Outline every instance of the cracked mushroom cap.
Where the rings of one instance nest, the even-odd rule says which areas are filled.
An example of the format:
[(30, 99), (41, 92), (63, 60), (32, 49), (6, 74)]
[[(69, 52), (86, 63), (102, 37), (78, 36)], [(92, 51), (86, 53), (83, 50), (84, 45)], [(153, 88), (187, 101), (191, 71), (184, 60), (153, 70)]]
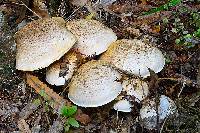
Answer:
[(15, 34), (15, 40), (17, 45), (16, 66), (17, 70), (30, 71), (37, 70), (48, 66), (55, 61), (59, 59), (75, 44), (76, 40), (75, 36), (65, 28), (65, 20), (59, 17), (52, 17), (54, 18), (49, 18), (36, 20), (29, 23)]
[(49, 66), (46, 72), (46, 80), (49, 84), (58, 86), (63, 85), (64, 85), (67, 80), (71, 79), (74, 72), (77, 68), (78, 62), (78, 57), (76, 56), (78, 56), (75, 52), (71, 52), (71, 50), (69, 53), (65, 54), (63, 58), (62, 58), (57, 62), (54, 63)]
[(121, 39), (123, 40), (117, 40), (116, 42), (112, 43), (108, 49), (100, 58), (102, 60), (108, 61), (109, 62), (117, 67), (117, 68), (130, 74), (132, 74), (136, 76), (146, 77), (150, 75), (148, 68), (149, 68), (156, 72), (156, 73), (161, 71), (163, 68), (165, 64), (165, 60), (163, 55), (161, 51), (157, 48), (150, 45), (151, 44), (146, 44), (144, 43), (140, 40), (135, 39), (131, 40), (125, 39)]
[(149, 90), (149, 88), (146, 82), (141, 80), (138, 78), (130, 78), (132, 79), (127, 79), (123, 80), (122, 84), (123, 88), (123, 91), (126, 91), (127, 95), (130, 95), (135, 97), (137, 102), (140, 102), (141, 101), (148, 96)]
[(75, 49), (81, 53), (88, 56), (97, 55), (101, 54), (102, 53), (107, 50), (107, 49), (111, 43), (117, 40), (117, 36), (116, 35), (112, 30), (105, 26), (101, 23), (95, 20), (94, 20), (78, 19), (80, 20), (75, 20), (67, 22), (66, 27), (67, 25), (67, 29), (71, 31), (77, 38), (78, 40), (76, 44), (74, 46)]
[(121, 83), (116, 80), (122, 79), (121, 78), (121, 74), (112, 67), (103, 61), (89, 61), (81, 66), (77, 71), (77, 72), (73, 77), (70, 84), (69, 85), (69, 89), (68, 98), (75, 104), (79, 106), (86, 107), (96, 107), (101, 106), (110, 102), (116, 98), (120, 93), (122, 89), (122, 87)]

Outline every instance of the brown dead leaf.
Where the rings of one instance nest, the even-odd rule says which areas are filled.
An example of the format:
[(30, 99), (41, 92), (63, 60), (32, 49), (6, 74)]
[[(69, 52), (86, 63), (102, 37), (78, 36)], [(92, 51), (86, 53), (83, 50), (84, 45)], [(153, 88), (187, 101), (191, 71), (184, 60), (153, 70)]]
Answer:
[(59, 111), (61, 107), (65, 104), (68, 106), (72, 105), (71, 104), (70, 102), (60, 96), (45, 84), (39, 80), (36, 76), (30, 75), (32, 74), (27, 73), (26, 76), (27, 84), (33, 88), (34, 88), (37, 93), (40, 94), (43, 89), (44, 91), (47, 95), (46, 99), (47, 98), (49, 100), (53, 100), (55, 103), (52, 105), (55, 110), (58, 111)]
[(131, 5), (127, 3), (120, 4), (114, 3), (116, 4), (113, 4), (108, 7), (109, 9), (110, 10), (116, 13), (123, 14), (121, 13), (125, 13), (131, 11)]
[(88, 115), (83, 113), (80, 109), (78, 109), (76, 115), (75, 114), (75, 119), (85, 125), (88, 124), (91, 120), (91, 119)]
[(130, 26), (129, 28), (128, 26), (125, 30), (125, 31), (134, 36), (138, 37), (143, 34), (139, 32), (141, 31), (138, 29), (136, 29)]
[(144, 24), (149, 25), (155, 22), (161, 21), (162, 19), (166, 17), (167, 18), (169, 18), (171, 15), (172, 14), (171, 11), (162, 11), (164, 12), (160, 12), (148, 15), (142, 16), (137, 17), (139, 18), (135, 18), (133, 22), (131, 22), (131, 25), (135, 26), (139, 26), (144, 25)]
[(49, 18), (50, 17), (48, 13), (48, 10), (45, 4), (45, 0), (34, 0), (33, 3), (33, 8), (32, 9), (35, 13), (43, 18)]
[(160, 31), (160, 25), (154, 25), (152, 28), (152, 33), (159, 33)]
[(141, 4), (146, 5), (147, 5), (147, 0), (140, 0), (141, 2)]
[(42, 17), (43, 18), (49, 18), (50, 17), (47, 11), (43, 10), (38, 9), (40, 8), (34, 7), (32, 9), (37, 15)]
[(31, 133), (31, 131), (28, 124), (26, 123), (24, 119), (19, 119), (18, 123), (18, 127), (21, 132), (24, 133)]

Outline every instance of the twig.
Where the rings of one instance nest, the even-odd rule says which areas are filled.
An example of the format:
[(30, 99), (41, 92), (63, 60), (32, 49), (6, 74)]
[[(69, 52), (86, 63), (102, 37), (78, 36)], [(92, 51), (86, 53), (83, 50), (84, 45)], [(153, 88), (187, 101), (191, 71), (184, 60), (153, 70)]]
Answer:
[(162, 133), (163, 129), (167, 119), (169, 118), (167, 117), (166, 117), (160, 129), (159, 133)]
[(73, 14), (74, 16), (74, 12), (75, 13), (80, 9), (83, 7), (79, 7), (71, 13), (66, 19), (67, 22), (72, 16)]
[(179, 99), (180, 95), (182, 92), (186, 84), (185, 80), (182, 84), (182, 86), (180, 92), (178, 93), (178, 97)]
[(194, 87), (197, 86), (197, 81), (189, 79), (189, 78), (181, 74), (177, 74), (174, 76), (180, 76), (176, 78), (177, 77), (165, 78), (158, 78), (158, 80), (159, 82), (163, 80), (168, 80), (175, 81), (181, 83), (185, 83), (185, 85), (192, 86)]
[(35, 15), (41, 19), (43, 18), (40, 16), (35, 12), (27, 6), (24, 2), (20, 0), (20, 1), (22, 4), (21, 5), (25, 6), (28, 10), (35, 14)]

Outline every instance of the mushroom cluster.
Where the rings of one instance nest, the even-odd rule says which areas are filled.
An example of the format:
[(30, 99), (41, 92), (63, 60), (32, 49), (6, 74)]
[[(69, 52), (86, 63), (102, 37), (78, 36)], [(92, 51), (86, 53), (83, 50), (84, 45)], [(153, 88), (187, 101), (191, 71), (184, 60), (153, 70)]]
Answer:
[[(165, 60), (161, 51), (153, 45), (144, 43), (142, 40), (134, 39), (125, 39), (117, 40), (117, 36), (112, 30), (96, 20), (90, 20), (82, 19), (65, 22), (61, 17), (55, 17), (51, 18), (48, 18), (36, 20), (29, 23), (15, 34), (15, 40), (17, 45), (16, 66), (17, 70), (32, 71), (44, 68), (46, 68), (46, 79), (49, 84), (58, 86), (65, 85), (69, 81), (67, 87), (69, 87), (68, 98), (76, 105), (84, 107), (97, 107), (108, 103), (116, 99), (123, 91), (129, 96), (134, 97), (136, 102), (141, 102), (148, 97), (149, 90), (148, 85), (143, 79), (150, 75), (149, 69), (150, 69), (157, 73), (161, 71), (165, 64)], [(119, 111), (130, 112), (133, 106), (128, 99), (123, 98), (115, 103), (114, 109)], [(140, 115), (144, 114), (142, 110)], [(86, 58), (90, 58), (89, 62)], [(97, 56), (99, 58), (92, 58)]]

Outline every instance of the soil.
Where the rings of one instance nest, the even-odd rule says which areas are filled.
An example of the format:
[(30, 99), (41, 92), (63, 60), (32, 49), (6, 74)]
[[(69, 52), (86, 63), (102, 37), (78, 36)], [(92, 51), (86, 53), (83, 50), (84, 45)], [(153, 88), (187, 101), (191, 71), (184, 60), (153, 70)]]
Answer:
[[(153, 75), (146, 79), (151, 85), (158, 83), (158, 87), (156, 87), (156, 93), (150, 93), (148, 97), (153, 97), (164, 94), (173, 99), (177, 107), (177, 115), (168, 118), (156, 128), (151, 130), (145, 128), (139, 116), (139, 111), (143, 103), (132, 103), (135, 105), (130, 113), (117, 112), (111, 108), (113, 103), (97, 108), (84, 108), (78, 107), (82, 112), (88, 116), (91, 120), (85, 123), (81, 123), (79, 128), (71, 128), (69, 132), (80, 133), (86, 132), (87, 133), (114, 133), (116, 132), (123, 133), (174, 132), (184, 132), (195, 133), (200, 132), (200, 51), (200, 36), (193, 38), (188, 42), (181, 44), (176, 44), (175, 39), (180, 38), (185, 42), (183, 31), (192, 34), (200, 27), (200, 19), (194, 19), (194, 13), (200, 14), (200, 3), (192, 0), (185, 1), (180, 4), (169, 9), (145, 16), (140, 15), (154, 7), (158, 7), (168, 2), (154, 0), (150, 2), (145, 0), (117, 0), (107, 4), (98, 4), (96, 0), (86, 4), (84, 0), (81, 0), (82, 5), (76, 0), (67, 1), (59, 0), (37, 0), (43, 3), (45, 7), (41, 9), (40, 5), (34, 4), (35, 0), (31, 1), (27, 0), (0, 0), (0, 90), (0, 133), (21, 132), (32, 132), (36, 133), (43, 132), (64, 132), (63, 127), (63, 119), (53, 111), (53, 108), (49, 106), (43, 97), (27, 84), (26, 79), (26, 72), (16, 70), (15, 65), (16, 44), (13, 37), (15, 32), (23, 25), (39, 18), (32, 13), (36, 11), (38, 15), (43, 17), (54, 16), (61, 16), (67, 21), (73, 19), (89, 17), (94, 14), (93, 18), (101, 22), (112, 29), (117, 35), (119, 39), (123, 38), (132, 39), (132, 38), (145, 39), (155, 44), (155, 46), (161, 49), (167, 61), (163, 70), (155, 76), (164, 80), (151, 82), (154, 77)], [(49, 85), (44, 79), (45, 69), (32, 73), (52, 89), (58, 94), (62, 93), (61, 97), (67, 98), (63, 92), (63, 88)], [(34, 104), (39, 99), (43, 104)], [(184, 6), (188, 11), (182, 11)], [(93, 8), (87, 8), (89, 4)], [(61, 125), (55, 129), (52, 127)], [(24, 3), (27, 7), (23, 5)]]

